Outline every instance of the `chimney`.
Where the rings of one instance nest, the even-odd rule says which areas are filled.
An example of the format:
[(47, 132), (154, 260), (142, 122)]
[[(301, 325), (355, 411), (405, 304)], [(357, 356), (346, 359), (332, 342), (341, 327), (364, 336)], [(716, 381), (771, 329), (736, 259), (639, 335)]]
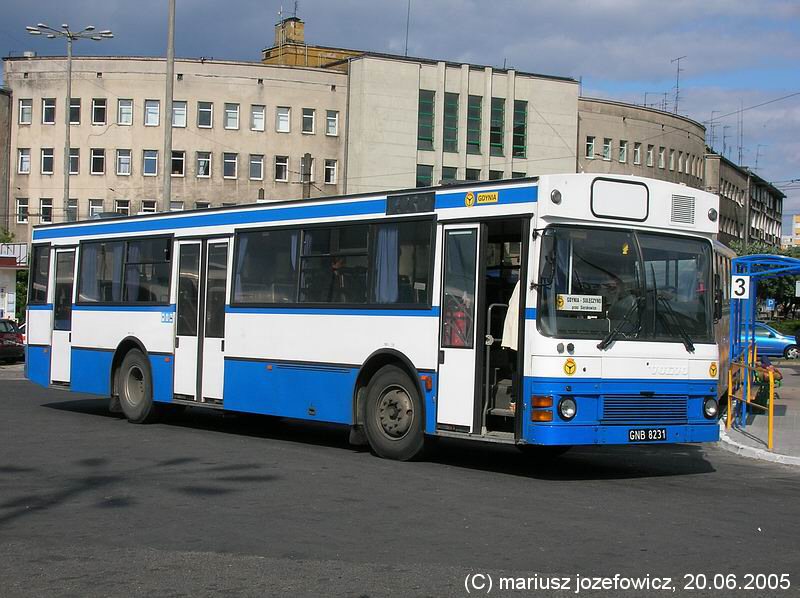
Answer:
[(304, 44), (304, 21), (297, 17), (288, 17), (279, 22), (275, 27), (275, 40), (274, 45), (279, 46), (285, 44)]

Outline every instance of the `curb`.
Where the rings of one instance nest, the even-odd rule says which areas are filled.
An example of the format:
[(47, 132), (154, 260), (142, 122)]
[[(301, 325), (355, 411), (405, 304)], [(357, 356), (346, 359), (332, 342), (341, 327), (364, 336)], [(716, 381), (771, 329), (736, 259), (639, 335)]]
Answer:
[(744, 457), (786, 465), (795, 466), (800, 466), (800, 457), (789, 456), (776, 453), (764, 449), (747, 446), (737, 442), (727, 435), (724, 422), (720, 420), (719, 424), (720, 430), (720, 439), (718, 446), (724, 450)]

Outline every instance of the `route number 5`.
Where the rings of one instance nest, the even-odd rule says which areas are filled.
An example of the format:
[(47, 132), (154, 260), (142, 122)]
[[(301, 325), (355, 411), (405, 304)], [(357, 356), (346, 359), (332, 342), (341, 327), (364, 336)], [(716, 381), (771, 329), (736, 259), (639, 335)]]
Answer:
[(736, 299), (748, 299), (750, 292), (750, 276), (733, 276), (731, 283), (731, 298)]

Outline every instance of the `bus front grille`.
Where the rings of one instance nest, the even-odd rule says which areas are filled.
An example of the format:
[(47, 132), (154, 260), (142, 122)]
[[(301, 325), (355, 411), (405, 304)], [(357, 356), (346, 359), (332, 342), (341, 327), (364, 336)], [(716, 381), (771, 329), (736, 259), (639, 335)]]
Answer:
[(602, 421), (609, 423), (630, 422), (653, 423), (664, 423), (671, 422), (684, 424), (687, 420), (687, 410), (688, 396), (651, 397), (639, 395), (626, 396), (618, 395), (607, 396), (603, 399)]

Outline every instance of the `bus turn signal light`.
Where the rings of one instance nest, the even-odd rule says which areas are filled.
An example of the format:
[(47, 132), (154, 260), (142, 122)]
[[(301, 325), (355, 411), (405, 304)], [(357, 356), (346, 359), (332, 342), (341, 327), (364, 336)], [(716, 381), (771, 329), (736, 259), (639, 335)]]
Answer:
[(424, 384), (424, 387), (426, 391), (431, 391), (432, 389), (432, 377), (428, 375), (423, 375), (419, 377)]
[(553, 412), (549, 410), (543, 411), (545, 410), (540, 411), (532, 410), (531, 413), (531, 421), (536, 422), (548, 422), (552, 421), (553, 417)]
[(553, 398), (550, 396), (532, 396), (531, 403), (533, 408), (545, 408), (553, 406)]

